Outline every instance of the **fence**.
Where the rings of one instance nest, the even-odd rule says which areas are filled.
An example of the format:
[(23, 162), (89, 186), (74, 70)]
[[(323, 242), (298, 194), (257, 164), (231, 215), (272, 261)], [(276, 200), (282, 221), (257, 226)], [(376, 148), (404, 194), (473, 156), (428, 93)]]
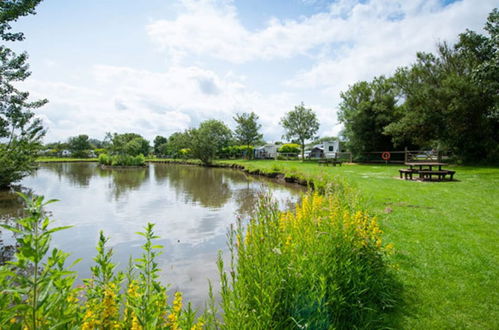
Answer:
[[(359, 162), (372, 163), (404, 163), (414, 161), (436, 161), (441, 162), (449, 159), (450, 158), (448, 153), (442, 151), (432, 150), (409, 150), (407, 149), (403, 151), (381, 151), (365, 152), (360, 154), (355, 160)], [(390, 158), (387, 160), (383, 159), (382, 155), (386, 152), (390, 152)]]

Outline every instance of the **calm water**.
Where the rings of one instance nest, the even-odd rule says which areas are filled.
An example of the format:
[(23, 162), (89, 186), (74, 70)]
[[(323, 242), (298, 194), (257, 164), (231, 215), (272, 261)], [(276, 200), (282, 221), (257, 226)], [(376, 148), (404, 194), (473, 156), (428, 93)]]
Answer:
[[(102, 170), (94, 163), (43, 164), (36, 173), (20, 182), (22, 187), (50, 199), (61, 200), (46, 207), (56, 221), (56, 226), (75, 225), (70, 229), (56, 233), (52, 245), (72, 254), (72, 259), (84, 258), (75, 268), (83, 279), (90, 276), (89, 268), (95, 255), (95, 247), (100, 229), (110, 238), (109, 245), (114, 251), (114, 261), (120, 265), (120, 269), (125, 269), (130, 255), (139, 256), (143, 239), (134, 233), (142, 230), (147, 221), (155, 223), (155, 232), (162, 237), (158, 243), (166, 246), (160, 258), (163, 282), (171, 284), (170, 290), (182, 290), (187, 298), (199, 307), (206, 298), (208, 290), (207, 280), (211, 279), (216, 287), (218, 276), (215, 262), (218, 249), (226, 251), (225, 240), (228, 227), (240, 216), (247, 219), (261, 192), (270, 191), (284, 209), (296, 201), (303, 190), (297, 186), (277, 184), (272, 181), (253, 177), (236, 170), (164, 164), (151, 164), (148, 168), (112, 170)], [(0, 192), (0, 217), (19, 216), (22, 208), (14, 193)]]

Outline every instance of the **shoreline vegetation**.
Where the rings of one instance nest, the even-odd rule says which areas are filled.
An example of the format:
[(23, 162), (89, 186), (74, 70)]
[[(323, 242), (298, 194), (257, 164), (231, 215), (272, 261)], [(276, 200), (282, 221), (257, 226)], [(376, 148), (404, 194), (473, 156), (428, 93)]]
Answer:
[[(468, 328), (497, 326), (499, 317), (494, 307), (499, 299), (499, 285), (495, 279), (499, 277), (499, 265), (495, 240), (499, 234), (497, 223), (499, 216), (499, 207), (497, 199), (499, 195), (499, 167), (487, 167), (453, 166), (457, 171), (455, 182), (412, 182), (397, 179), (397, 165), (344, 164), (346, 166), (325, 169), (312, 162), (282, 161), (220, 160), (211, 165), (239, 169), (253, 175), (262, 175), (313, 187), (319, 192), (324, 191), (332, 183), (338, 187), (352, 187), (351, 195), (362, 208), (379, 217), (380, 225), (384, 232), (383, 238), (394, 245), (394, 253), (389, 256), (389, 261), (397, 268), (396, 277), (403, 289), (396, 311), (388, 316), (390, 323), (402, 328), (437, 328), (460, 327)], [(174, 160), (149, 158), (149, 162), (195, 165), (203, 165), (199, 160)]]
[(394, 270), (386, 260), (392, 245), (383, 243), (377, 219), (358, 208), (355, 192), (342, 184), (329, 185), (323, 194), (307, 193), (293, 211), (280, 211), (270, 195), (261, 198), (248, 225), (244, 226), (239, 222), (229, 231), (228, 240), (230, 254), (229, 265), (225, 268), (221, 254), (218, 260), (221, 284), (219, 308), (212, 293), (204, 312), (196, 316), (190, 305), (182, 302), (182, 294), (178, 292), (168, 300), (165, 285), (158, 282), (158, 265), (156, 261), (162, 247), (154, 244), (153, 224), (149, 224), (140, 235), (145, 238), (142, 257), (131, 262), (126, 273), (116, 272), (112, 257), (113, 251), (105, 246), (108, 240), (101, 231), (91, 279), (84, 280), (84, 287), (73, 286), (77, 275), (64, 263), (68, 255), (57, 249), (49, 250), (52, 233), (66, 228), (51, 228), (52, 221), (42, 210), (46, 204), (42, 197), (31, 198), (24, 196), (28, 217), (18, 220), (19, 227), (1, 226), (15, 233), (19, 247), (13, 261), (9, 263), (0, 277), (0, 287), (14, 294), (0, 296), (0, 326), (37, 328), (60, 327), (144, 329), (239, 329), (242, 324), (250, 328), (297, 328), (310, 327), (315, 329), (384, 327), (388, 322), (387, 315), (397, 304), (397, 282), (394, 278)]

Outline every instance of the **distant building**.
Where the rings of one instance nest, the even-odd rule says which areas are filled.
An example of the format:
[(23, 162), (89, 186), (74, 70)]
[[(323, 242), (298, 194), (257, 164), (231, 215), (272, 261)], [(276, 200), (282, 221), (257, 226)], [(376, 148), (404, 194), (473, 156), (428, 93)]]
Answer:
[(255, 148), (254, 151), (254, 155), (255, 159), (274, 159), (278, 156), (277, 155), (278, 146), (273, 144), (267, 144), (267, 145)]
[(306, 157), (309, 158), (337, 158), (337, 153), (341, 152), (340, 151), (340, 146), (339, 141), (327, 141), (320, 144), (315, 145), (312, 149), (308, 151), (308, 156), (306, 151), (305, 153)]

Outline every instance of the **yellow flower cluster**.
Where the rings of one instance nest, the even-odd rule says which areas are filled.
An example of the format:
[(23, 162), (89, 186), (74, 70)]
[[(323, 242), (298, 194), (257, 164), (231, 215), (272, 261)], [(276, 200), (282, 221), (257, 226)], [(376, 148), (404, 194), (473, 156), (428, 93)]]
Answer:
[(135, 298), (139, 297), (138, 286), (136, 281), (132, 281), (129, 285), (127, 291), (128, 297)]
[(288, 248), (292, 247), (294, 243), (299, 241), (306, 244), (312, 244), (319, 236), (327, 233), (336, 235), (341, 233), (344, 239), (351, 242), (354, 246), (359, 248), (374, 245), (377, 249), (382, 249), (382, 232), (375, 217), (371, 217), (366, 213), (359, 211), (352, 213), (343, 207), (337, 196), (332, 195), (324, 196), (317, 193), (305, 195), (294, 211), (284, 212), (280, 214), (278, 224), (284, 246)]
[(190, 328), (192, 329), (190, 330), (202, 330), (204, 326), (204, 322), (201, 320), (200, 320)]
[(178, 323), (180, 314), (182, 307), (182, 295), (179, 291), (175, 293), (175, 297), (174, 299), (171, 313), (168, 315), (167, 320), (167, 324), (172, 330), (176, 330), (180, 329)]
[(102, 303), (104, 307), (102, 314), (102, 318), (105, 326), (110, 325), (117, 316), (118, 310), (116, 300), (117, 295), (116, 294), (116, 288), (117, 290), (116, 284), (112, 283), (105, 289), (104, 294), (104, 298)]
[(139, 321), (136, 315), (133, 313), (131, 326), (131, 330), (141, 330), (143, 329), (139, 322)]
[(90, 304), (86, 304), (85, 307), (86, 311), (83, 318), (82, 329), (83, 330), (90, 330), (98, 328), (98, 326), (102, 323), (97, 318), (93, 310), (93, 306)]
[(85, 313), (83, 317), (82, 330), (101, 328), (102, 327), (106, 329), (116, 329), (121, 327), (118, 321), (118, 313), (117, 294), (118, 288), (115, 283), (111, 283), (104, 289), (102, 301), (98, 302), (95, 298), (90, 300), (85, 304)]

